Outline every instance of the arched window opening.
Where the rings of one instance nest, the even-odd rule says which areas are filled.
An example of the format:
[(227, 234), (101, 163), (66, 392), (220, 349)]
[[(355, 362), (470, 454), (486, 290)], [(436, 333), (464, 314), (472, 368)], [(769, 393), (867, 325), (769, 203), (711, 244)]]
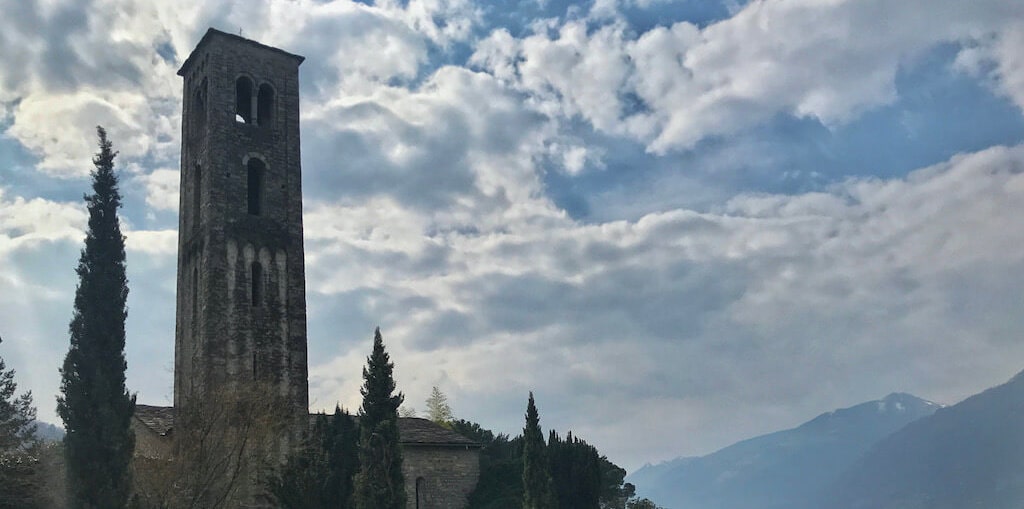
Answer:
[(255, 307), (259, 305), (262, 300), (263, 272), (262, 265), (257, 261), (252, 263), (251, 268), (251, 305)]
[(263, 183), (265, 165), (258, 159), (253, 158), (248, 161), (247, 168), (247, 207), (249, 215), (260, 215), (262, 211)]
[(244, 76), (238, 78), (236, 82), (236, 103), (235, 120), (238, 122), (248, 124), (252, 122), (253, 82), (248, 78)]
[(260, 126), (269, 126), (273, 120), (274, 110), (274, 104), (275, 96), (273, 88), (268, 84), (262, 84), (259, 88), (258, 92), (257, 109), (257, 124)]
[(416, 503), (415, 505), (416, 509), (426, 509), (426, 483), (423, 477), (417, 478), (415, 487), (416, 491)]
[(192, 206), (193, 214), (193, 228), (198, 229), (200, 225), (202, 216), (201, 204), (202, 190), (202, 169), (200, 164), (196, 164), (194, 168), (193, 181), (194, 179), (193, 192), (193, 202)]
[(206, 95), (207, 81), (204, 79), (200, 86), (196, 89), (193, 100), (192, 116), (193, 128), (193, 135), (201, 135), (206, 127)]

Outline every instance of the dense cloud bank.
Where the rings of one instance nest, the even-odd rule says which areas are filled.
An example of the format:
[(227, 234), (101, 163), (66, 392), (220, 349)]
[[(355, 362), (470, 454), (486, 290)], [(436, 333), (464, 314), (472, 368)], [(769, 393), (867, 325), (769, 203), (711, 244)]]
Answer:
[[(374, 325), (380, 325), (397, 365), (398, 381), (413, 407), (437, 384), (448, 393), (457, 415), (512, 433), (520, 427), (523, 396), (535, 389), (545, 425), (575, 431), (624, 466), (711, 450), (740, 437), (792, 425), (804, 415), (901, 390), (949, 403), (1018, 372), (1024, 355), (1019, 292), (1023, 272), (1024, 146), (992, 142), (954, 156), (944, 155), (911, 172), (869, 167), (804, 183), (791, 191), (734, 184), (750, 166), (789, 176), (790, 167), (765, 163), (780, 148), (751, 142), (784, 119), (816, 123), (838, 136), (876, 109), (901, 107), (901, 75), (925, 56), (943, 50), (936, 79), (973, 81), (1015, 119), (1024, 105), (1024, 63), (1018, 55), (1022, 9), (1009, 2), (751, 2), (708, 20), (673, 19), (673, 2), (600, 2), (541, 15), (530, 2), (510, 6), (523, 20), (486, 5), (457, 0), (361, 3), (297, 1), (152, 3), (124, 0), (17, 2), (0, 19), (0, 313), (5, 356), (37, 398), (42, 418), (51, 418), (85, 215), (77, 196), (86, 189), (93, 125), (107, 126), (121, 162), (129, 256), (129, 382), (144, 403), (167, 403), (170, 397), (181, 83), (173, 73), (209, 24), (303, 54), (303, 157), (312, 401), (317, 407), (357, 404), (359, 377)], [(701, 207), (682, 207), (624, 186), (621, 171), (658, 183), (652, 191), (715, 188)], [(592, 201), (594, 221), (580, 218), (557, 197), (576, 194)], [(726, 159), (736, 178), (720, 180), (712, 164), (689, 168), (677, 161)], [(640, 27), (637, 12), (661, 16), (662, 22)]]

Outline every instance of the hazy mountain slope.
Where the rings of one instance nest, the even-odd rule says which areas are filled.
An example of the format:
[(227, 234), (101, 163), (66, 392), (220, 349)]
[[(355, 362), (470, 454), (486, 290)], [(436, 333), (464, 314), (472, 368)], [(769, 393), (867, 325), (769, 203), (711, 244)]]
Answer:
[(49, 423), (37, 420), (35, 423), (37, 427), (35, 435), (39, 439), (45, 442), (57, 442), (63, 439), (65, 432), (63, 428)]
[(655, 466), (646, 466), (626, 479), (635, 484), (639, 493), (670, 509), (783, 509), (812, 508), (823, 490), (834, 483), (841, 473), (878, 441), (909, 423), (934, 412), (939, 406), (907, 394), (892, 394), (883, 399), (823, 414), (799, 427), (746, 440), (701, 458), (683, 458)]
[(914, 509), (918, 508), (941, 509), (1019, 509), (1024, 507), (1024, 372), (1007, 383), (971, 397), (956, 405), (941, 409), (931, 416), (913, 423), (880, 442), (845, 474), (821, 501), (824, 506), (840, 509)]

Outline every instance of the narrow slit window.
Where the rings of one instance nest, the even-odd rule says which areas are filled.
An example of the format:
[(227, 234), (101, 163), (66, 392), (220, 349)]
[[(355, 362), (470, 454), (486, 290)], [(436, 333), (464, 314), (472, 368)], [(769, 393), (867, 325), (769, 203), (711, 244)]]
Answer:
[(262, 300), (263, 272), (262, 265), (258, 262), (253, 262), (251, 268), (251, 305), (255, 307), (259, 305)]
[(198, 330), (198, 310), (199, 288), (198, 265), (198, 261), (195, 267), (194, 265), (192, 276), (192, 309), (193, 323)]
[(263, 162), (257, 159), (250, 159), (247, 165), (247, 210), (250, 215), (260, 215), (262, 211), (263, 185), (264, 173), (265, 168)]
[(426, 507), (426, 480), (422, 477), (418, 477), (415, 484), (416, 509), (422, 509)]
[(269, 126), (273, 120), (275, 94), (273, 88), (268, 84), (262, 84), (259, 88), (258, 92), (257, 107), (257, 124), (260, 126)]
[(248, 78), (243, 76), (238, 78), (236, 82), (236, 103), (235, 120), (240, 123), (250, 124), (252, 121), (253, 97), (253, 82)]
[(193, 204), (193, 228), (198, 229), (201, 223), (202, 215), (201, 203), (202, 197), (202, 168), (200, 164), (196, 164), (194, 169)]
[(193, 122), (193, 135), (201, 135), (205, 129), (206, 125), (206, 99), (207, 81), (205, 78), (196, 91), (193, 100), (193, 110), (192, 114)]

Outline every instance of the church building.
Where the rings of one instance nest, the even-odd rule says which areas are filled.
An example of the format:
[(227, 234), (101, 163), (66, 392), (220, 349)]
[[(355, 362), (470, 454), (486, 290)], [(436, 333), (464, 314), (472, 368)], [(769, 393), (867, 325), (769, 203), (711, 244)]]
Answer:
[[(182, 451), (203, 435), (212, 408), (235, 408), (224, 419), (234, 431), (253, 425), (263, 407), (285, 414), (282, 426), (260, 441), (278, 465), (299, 443), (309, 427), (306, 313), (300, 148), (299, 69), (304, 57), (210, 28), (177, 73), (184, 78), (182, 130), (173, 408), (138, 405), (132, 424), (136, 434), (136, 457), (159, 461), (184, 461), (190, 457)], [(479, 445), (426, 419), (401, 419), (399, 429), (405, 460), (403, 465), (409, 509), (464, 507), (479, 475)], [(237, 507), (266, 507), (269, 503), (259, 486), (260, 476), (251, 466), (242, 466)]]

